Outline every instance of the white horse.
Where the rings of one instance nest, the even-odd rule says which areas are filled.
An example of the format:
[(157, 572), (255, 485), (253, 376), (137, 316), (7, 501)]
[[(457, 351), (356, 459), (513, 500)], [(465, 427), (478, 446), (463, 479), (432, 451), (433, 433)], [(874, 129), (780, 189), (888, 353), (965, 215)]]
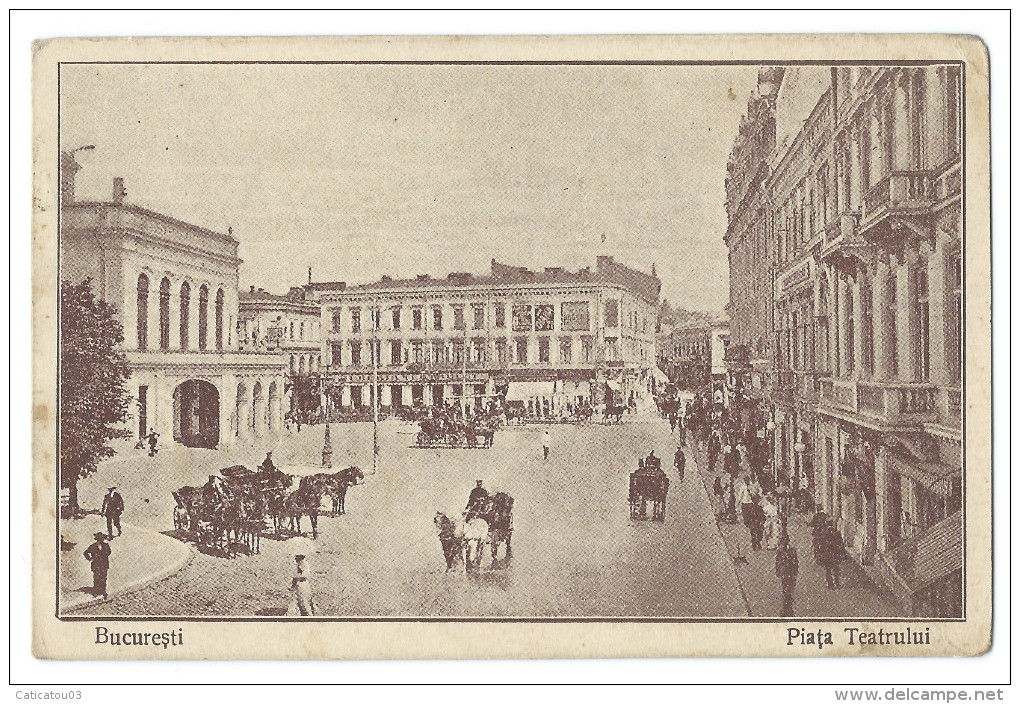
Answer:
[(462, 526), (464, 545), (466, 571), (479, 570), (481, 564), (483, 547), (487, 543), (489, 536), (489, 524), (482, 518), (475, 517), (467, 521), (458, 521)]

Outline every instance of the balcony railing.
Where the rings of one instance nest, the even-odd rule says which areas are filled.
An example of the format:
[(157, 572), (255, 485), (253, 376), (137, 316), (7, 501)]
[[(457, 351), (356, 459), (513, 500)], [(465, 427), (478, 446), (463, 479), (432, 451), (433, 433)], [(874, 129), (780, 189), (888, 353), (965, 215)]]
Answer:
[(935, 201), (935, 184), (930, 171), (902, 171), (893, 173), (880, 181), (865, 193), (863, 207), (862, 230), (866, 230), (879, 222), (886, 216), (897, 215), (923, 214)]
[(824, 379), (820, 383), (820, 397), (822, 405), (853, 412), (889, 424), (908, 422), (927, 422), (933, 420), (936, 412), (936, 399), (935, 388), (929, 384), (876, 382)]

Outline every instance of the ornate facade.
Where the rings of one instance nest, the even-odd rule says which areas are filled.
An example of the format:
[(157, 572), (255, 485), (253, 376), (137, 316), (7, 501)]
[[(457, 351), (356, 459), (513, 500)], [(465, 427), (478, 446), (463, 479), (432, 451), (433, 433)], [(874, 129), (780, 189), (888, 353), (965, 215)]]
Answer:
[(124, 202), (123, 182), (117, 178), (111, 202), (79, 202), (66, 195), (61, 205), (60, 278), (76, 282), (91, 278), (96, 295), (117, 308), (126, 338), (123, 345), (131, 371), (129, 390), (135, 399), (131, 429), (138, 439), (152, 429), (164, 437), (190, 446), (221, 447), (275, 433), (281, 428), (285, 370), (283, 355), (241, 352), (236, 331), (238, 319), (238, 241), (229, 234), (215, 232)]
[[(854, 558), (888, 586), (916, 616), (956, 617), (962, 613), (962, 326), (961, 75), (959, 66), (831, 68), (823, 91), (792, 140), (775, 151), (760, 182), (772, 239), (773, 371), (768, 389), (775, 422), (775, 473), (835, 519)], [(731, 264), (741, 243), (743, 210), (731, 213)], [(731, 299), (734, 335), (747, 329), (747, 305)], [(731, 290), (744, 296), (748, 272), (738, 266)], [(784, 99), (781, 78), (776, 100)]]

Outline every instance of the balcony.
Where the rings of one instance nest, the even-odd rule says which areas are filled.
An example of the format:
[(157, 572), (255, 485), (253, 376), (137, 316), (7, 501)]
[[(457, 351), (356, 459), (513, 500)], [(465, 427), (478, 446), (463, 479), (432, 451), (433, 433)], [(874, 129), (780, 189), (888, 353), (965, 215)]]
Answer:
[(861, 234), (866, 237), (873, 233), (874, 229), (894, 217), (925, 216), (935, 201), (935, 182), (930, 171), (902, 171), (894, 172), (877, 183), (864, 194), (863, 211), (861, 219)]
[(895, 425), (933, 421), (936, 413), (936, 399), (935, 388), (929, 384), (912, 383), (856, 381), (839, 379), (820, 379), (819, 384), (820, 407), (843, 411), (876, 421), (883, 425)]
[(828, 224), (825, 229), (820, 253), (822, 261), (836, 266), (843, 269), (854, 270), (863, 265), (868, 265), (871, 260), (871, 246), (863, 239), (859, 230), (860, 215), (856, 212), (845, 212)]
[(829, 377), (829, 371), (809, 370), (802, 370), (796, 372), (795, 392), (799, 400), (813, 403), (818, 401), (820, 396), (820, 389), (822, 380)]

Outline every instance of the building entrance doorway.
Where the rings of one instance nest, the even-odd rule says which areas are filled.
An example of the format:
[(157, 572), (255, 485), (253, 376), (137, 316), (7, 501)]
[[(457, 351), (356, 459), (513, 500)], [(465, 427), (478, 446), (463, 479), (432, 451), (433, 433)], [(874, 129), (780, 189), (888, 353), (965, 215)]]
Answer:
[(216, 448), (219, 442), (219, 426), (220, 404), (219, 393), (215, 386), (207, 381), (189, 380), (177, 386), (173, 393), (174, 439), (181, 444), (191, 447)]

